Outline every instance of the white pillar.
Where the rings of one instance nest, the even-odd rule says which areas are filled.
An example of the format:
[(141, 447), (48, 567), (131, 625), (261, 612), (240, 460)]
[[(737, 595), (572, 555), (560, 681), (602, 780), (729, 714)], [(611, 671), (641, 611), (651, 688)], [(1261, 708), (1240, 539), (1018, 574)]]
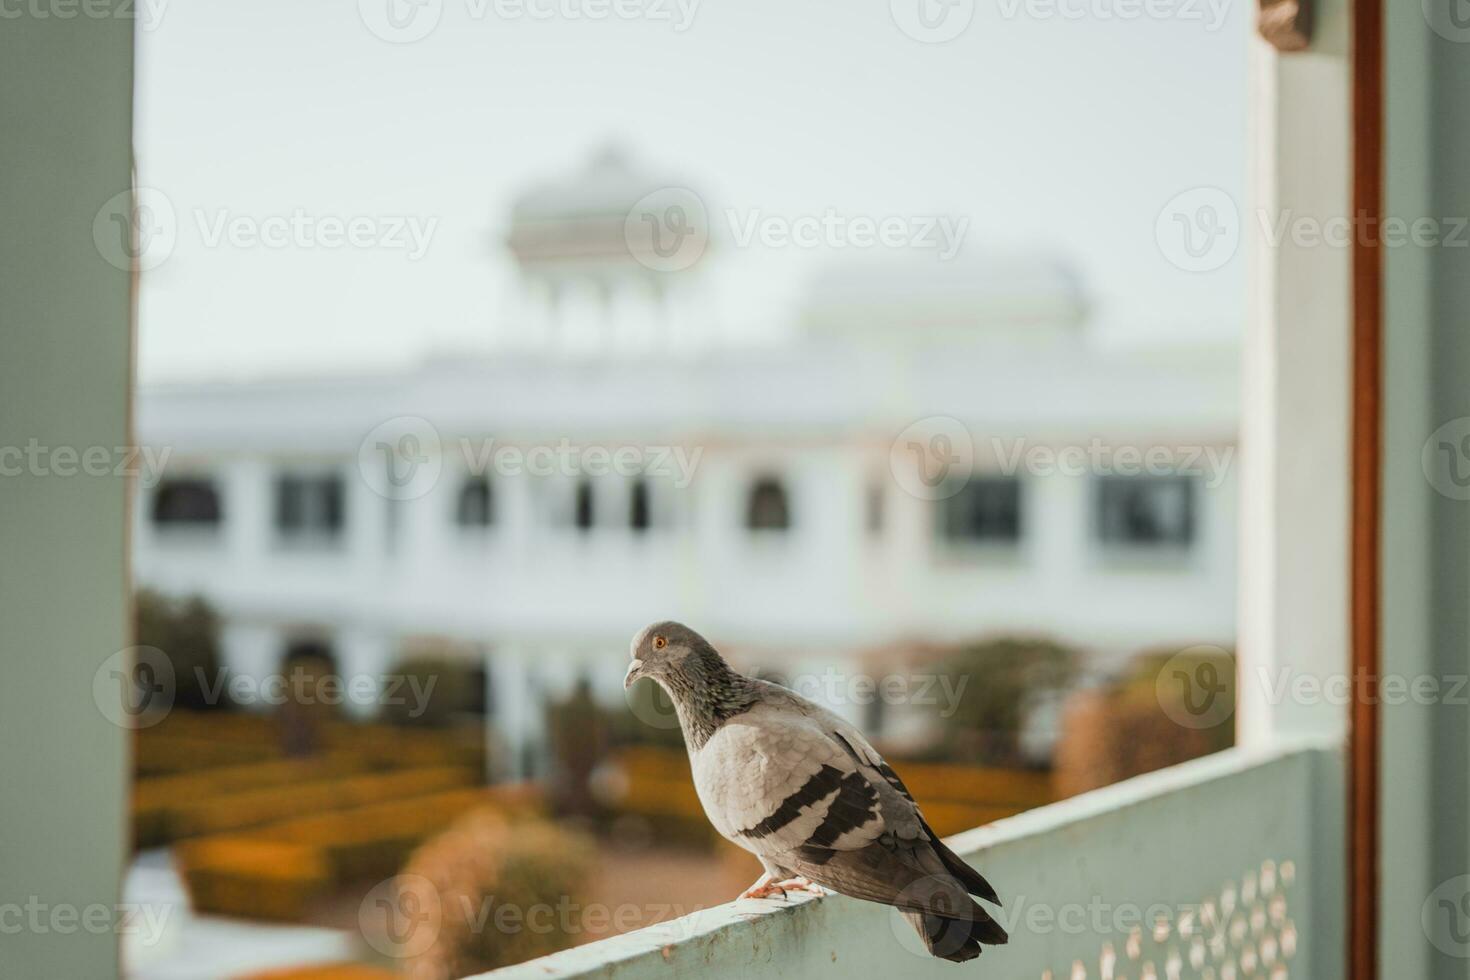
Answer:
[(1254, 198), (1240, 208), (1241, 238), (1252, 259), (1252, 303), (1245, 331), (1241, 439), (1238, 741), (1249, 746), (1263, 744), (1284, 733), (1345, 733), (1346, 709), (1323, 700), (1275, 696), (1281, 676), (1342, 677), (1349, 667), (1350, 249), (1266, 240), (1279, 215), (1348, 216), (1350, 133), (1344, 4), (1333, 3), (1332, 16), (1322, 16), (1311, 53), (1280, 55), (1257, 37), (1251, 43), (1257, 117)]

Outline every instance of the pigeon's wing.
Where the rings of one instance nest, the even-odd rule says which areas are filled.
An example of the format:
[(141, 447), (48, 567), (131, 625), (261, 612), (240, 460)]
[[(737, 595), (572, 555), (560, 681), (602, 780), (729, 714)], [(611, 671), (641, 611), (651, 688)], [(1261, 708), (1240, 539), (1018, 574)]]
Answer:
[[(830, 733), (820, 720), (780, 704), (762, 704), (725, 722), (692, 759), (696, 786), (709, 818), (720, 833), (761, 857), (772, 857), (806, 845), (842, 850), (859, 849), (889, 832), (922, 833), (914, 808), (888, 786), (876, 787), (839, 738)], [(895, 807), (884, 798), (892, 796), (906, 806)]]
[(819, 712), (827, 717), (834, 734), (849, 750), (863, 770), (875, 784), (881, 782), (910, 805), (922, 831), (918, 836), (929, 843), (945, 870), (954, 876), (964, 885), (968, 892), (996, 905), (1001, 904), (995, 889), (982, 875), (951, 850), (930, 828), (917, 803), (899, 776), (857, 729), (824, 709), (816, 708)]
[(693, 758), (695, 782), (707, 813), (718, 831), (772, 865), (850, 896), (891, 905), (909, 912), (962, 920), (986, 942), (1004, 942), (1005, 931), (969, 897), (965, 883), (948, 870), (933, 844), (932, 836), (912, 800), (881, 773), (881, 758), (856, 731), (815, 705), (774, 697), (722, 725)]

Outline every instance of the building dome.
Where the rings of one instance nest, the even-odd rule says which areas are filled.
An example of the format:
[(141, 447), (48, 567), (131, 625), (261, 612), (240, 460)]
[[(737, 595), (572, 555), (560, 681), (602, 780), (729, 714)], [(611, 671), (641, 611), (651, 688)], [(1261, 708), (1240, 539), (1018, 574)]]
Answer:
[(595, 151), (579, 170), (534, 185), (513, 202), (507, 243), (522, 268), (563, 261), (631, 259), (624, 226), (636, 205), (652, 194), (672, 188), (681, 188), (687, 185), (675, 176), (650, 173), (640, 169), (623, 147), (609, 143)]
[(641, 197), (665, 183), (638, 171), (624, 148), (614, 143), (608, 143), (593, 152), (583, 167), (576, 171), (532, 186), (515, 201), (512, 208), (512, 217), (515, 222), (563, 221), (606, 215), (622, 216)]
[(506, 243), (517, 264), (521, 279), (511, 315), (516, 333), (530, 344), (571, 352), (641, 350), (666, 345), (690, 333), (690, 309), (696, 276), (692, 274), (708, 242), (708, 224), (702, 200), (678, 179), (644, 172), (619, 148), (610, 144), (595, 152), (578, 171), (533, 185), (514, 202)]

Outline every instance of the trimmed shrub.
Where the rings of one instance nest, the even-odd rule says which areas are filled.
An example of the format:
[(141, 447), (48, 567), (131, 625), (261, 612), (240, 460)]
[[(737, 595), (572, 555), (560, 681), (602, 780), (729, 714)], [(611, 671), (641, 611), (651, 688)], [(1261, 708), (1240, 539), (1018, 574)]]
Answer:
[[(399, 697), (383, 703), (380, 709), (380, 719), (390, 724), (430, 728), (444, 728), (471, 717), (484, 717), (486, 694), (483, 661), (473, 648), (446, 639), (418, 638), (407, 643), (403, 654), (389, 671), (398, 684)], [(423, 703), (419, 703), (414, 691), (424, 693)]]
[(427, 843), (412, 856), (398, 880), (400, 900), (405, 907), (436, 910), (440, 918), (436, 941), (429, 949), (409, 958), (410, 975), (417, 980), (450, 980), (538, 957), (572, 945), (583, 930), (581, 894), (595, 862), (594, 846), (586, 838), (537, 819), (512, 823), (493, 809), (483, 809), (465, 816), (446, 832)]
[(1028, 764), (1021, 747), (1022, 734), (1033, 709), (1074, 686), (1081, 667), (1077, 651), (1042, 638), (1005, 637), (973, 644), (945, 656), (937, 669), (954, 677), (955, 690), (961, 692), (952, 715), (942, 720), (942, 732), (935, 754), (945, 761), (969, 765), (1021, 768)]
[(207, 687), (221, 682), (220, 644), (219, 640), (220, 618), (215, 609), (201, 597), (173, 598), (142, 588), (135, 595), (136, 644), (159, 649), (172, 665), (176, 687), (172, 707), (200, 710), (229, 706), (222, 686), (216, 699), (209, 696)]
[(1227, 652), (1195, 647), (1183, 652), (1161, 651), (1138, 654), (1119, 678), (1104, 687), (1074, 694), (1064, 711), (1063, 734), (1056, 753), (1055, 776), (1058, 796), (1066, 797), (1231, 747), (1234, 743), (1233, 710), (1221, 710), (1200, 717), (1185, 701), (1191, 694), (1170, 675), (1182, 672), (1186, 677), (1207, 676), (1223, 686), (1214, 696), (1225, 698), (1227, 707), (1235, 705), (1236, 691), (1234, 657)]
[(285, 842), (263, 841), (240, 837), (222, 837), (180, 844), (178, 857), (194, 908), (203, 912), (289, 922), (302, 920), (313, 902), (322, 896), (329, 884), (327, 865), (318, 851), (310, 846)]

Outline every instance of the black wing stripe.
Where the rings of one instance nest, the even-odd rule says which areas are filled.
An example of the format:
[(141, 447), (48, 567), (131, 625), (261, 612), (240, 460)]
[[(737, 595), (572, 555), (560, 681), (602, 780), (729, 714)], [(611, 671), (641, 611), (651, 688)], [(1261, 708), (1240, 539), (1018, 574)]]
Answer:
[(828, 848), (841, 836), (870, 822), (875, 818), (878, 805), (878, 793), (859, 772), (853, 772), (842, 778), (838, 794), (830, 806), (822, 822), (808, 840), (808, 845), (821, 848)]
[(804, 785), (785, 799), (774, 812), (753, 827), (738, 831), (742, 836), (758, 839), (776, 833), (800, 816), (802, 808), (814, 804), (842, 788), (843, 781), (841, 772), (833, 767), (824, 764)]
[(905, 798), (911, 803), (915, 802), (913, 797), (894, 770), (885, 762), (879, 761), (877, 768), (881, 775)]

